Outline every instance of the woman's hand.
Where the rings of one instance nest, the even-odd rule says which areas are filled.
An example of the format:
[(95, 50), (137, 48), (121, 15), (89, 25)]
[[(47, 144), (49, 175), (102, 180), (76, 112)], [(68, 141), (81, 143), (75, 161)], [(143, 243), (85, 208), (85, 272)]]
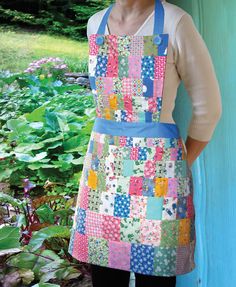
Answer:
[(191, 168), (192, 165), (195, 160), (200, 154), (205, 147), (209, 142), (210, 141), (199, 141), (194, 139), (189, 136), (188, 136), (185, 143), (187, 151), (187, 159), (186, 159), (189, 166)]

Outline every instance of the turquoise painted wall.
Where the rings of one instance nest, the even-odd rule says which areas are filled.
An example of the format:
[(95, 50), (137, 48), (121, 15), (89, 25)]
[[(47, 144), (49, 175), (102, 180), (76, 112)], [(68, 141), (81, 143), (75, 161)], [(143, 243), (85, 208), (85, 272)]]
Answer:
[[(191, 14), (198, 29), (205, 41), (211, 54), (219, 83), (222, 97), (223, 111), (221, 119), (210, 142), (196, 161), (193, 166), (193, 171), (195, 190), (195, 194), (197, 241), (196, 258), (197, 268), (189, 274), (178, 276), (177, 281), (177, 287), (194, 287), (198, 286), (209, 287), (236, 287), (236, 226), (235, 222), (236, 216), (236, 98), (236, 0), (173, 0), (172, 3), (181, 7)], [(186, 138), (186, 131), (188, 124), (185, 117), (181, 117), (183, 108), (188, 119), (190, 119), (190, 101), (182, 84), (178, 94), (176, 108), (174, 114), (175, 120), (179, 123), (182, 133)]]

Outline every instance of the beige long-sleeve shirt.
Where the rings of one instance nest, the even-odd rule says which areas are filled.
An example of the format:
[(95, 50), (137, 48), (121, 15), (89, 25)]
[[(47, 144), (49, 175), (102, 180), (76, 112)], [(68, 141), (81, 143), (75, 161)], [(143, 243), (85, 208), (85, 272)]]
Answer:
[[(188, 135), (193, 138), (200, 141), (209, 141), (211, 138), (222, 113), (222, 106), (219, 85), (215, 73), (212, 61), (208, 50), (204, 41), (195, 26), (191, 16), (187, 12), (180, 8), (163, 0), (163, 5), (165, 14), (164, 29), (164, 33), (169, 34), (169, 40), (167, 62), (166, 72), (164, 84), (162, 110), (160, 122), (174, 123), (172, 115), (175, 105), (175, 101), (179, 84), (182, 80), (191, 100), (192, 106), (192, 115), (188, 130)], [(96, 13), (89, 18), (87, 26), (87, 36), (96, 33), (101, 20), (107, 8)], [(154, 23), (154, 11), (153, 11), (134, 35), (152, 35)], [(105, 34), (110, 34), (106, 25)]]

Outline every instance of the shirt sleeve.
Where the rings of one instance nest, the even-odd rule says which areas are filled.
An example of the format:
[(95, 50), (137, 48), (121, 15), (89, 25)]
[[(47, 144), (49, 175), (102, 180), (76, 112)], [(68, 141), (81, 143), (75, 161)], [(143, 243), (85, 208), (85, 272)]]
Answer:
[(209, 141), (220, 118), (222, 113), (222, 107), (220, 91), (210, 54), (204, 41), (195, 26), (192, 17), (187, 13), (181, 17), (176, 28), (175, 39), (175, 60), (177, 71), (181, 80), (182, 80), (192, 103), (192, 115), (190, 123), (188, 127), (188, 135), (194, 139), (201, 141)]

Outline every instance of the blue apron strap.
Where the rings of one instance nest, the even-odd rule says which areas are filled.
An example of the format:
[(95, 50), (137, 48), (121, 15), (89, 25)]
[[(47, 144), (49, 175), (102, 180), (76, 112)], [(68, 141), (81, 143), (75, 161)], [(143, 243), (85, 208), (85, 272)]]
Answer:
[(161, 0), (157, 0), (155, 1), (155, 5), (154, 22), (154, 27), (153, 34), (162, 34), (164, 29), (164, 10), (163, 6), (161, 2)]
[(105, 34), (105, 29), (108, 19), (108, 18), (113, 6), (114, 6), (114, 3), (112, 3), (107, 10), (104, 15), (99, 26), (98, 31), (97, 29), (97, 34)]

